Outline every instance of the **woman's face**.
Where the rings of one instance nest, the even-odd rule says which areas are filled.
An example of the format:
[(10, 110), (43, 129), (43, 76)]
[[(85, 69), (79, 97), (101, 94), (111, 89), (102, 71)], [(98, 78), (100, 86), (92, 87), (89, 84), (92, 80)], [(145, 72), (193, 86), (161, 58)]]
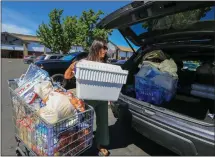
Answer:
[(106, 53), (107, 53), (108, 48), (106, 44), (104, 47), (100, 49), (99, 53), (99, 57), (102, 58), (104, 58)]

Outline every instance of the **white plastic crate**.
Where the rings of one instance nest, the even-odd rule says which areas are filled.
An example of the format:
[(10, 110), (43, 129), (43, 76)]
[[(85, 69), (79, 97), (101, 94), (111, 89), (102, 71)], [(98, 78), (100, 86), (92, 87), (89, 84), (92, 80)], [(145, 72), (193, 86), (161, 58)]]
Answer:
[(122, 70), (120, 66), (103, 63), (94, 62), (92, 61), (87, 61), (85, 60), (78, 63), (77, 62), (76, 69), (76, 91), (77, 97), (81, 99), (92, 100), (117, 101), (116, 100), (118, 99), (122, 86), (126, 83), (128, 72), (129, 71), (123, 70)]

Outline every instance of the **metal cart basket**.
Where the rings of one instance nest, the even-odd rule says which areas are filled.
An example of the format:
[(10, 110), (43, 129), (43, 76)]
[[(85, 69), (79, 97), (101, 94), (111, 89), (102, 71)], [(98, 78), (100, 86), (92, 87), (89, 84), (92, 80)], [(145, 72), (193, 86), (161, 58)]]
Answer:
[(17, 142), (17, 155), (23, 155), (54, 156), (75, 156), (79, 155), (85, 151), (92, 146), (93, 136), (93, 125), (94, 111), (91, 106), (87, 105), (84, 112), (77, 112), (77, 114), (71, 116), (61, 120), (54, 124), (50, 124), (39, 116), (39, 115), (36, 111), (32, 109), (30, 105), (28, 104), (20, 97), (14, 91), (18, 86), (16, 80), (8, 80), (9, 89), (12, 102), (13, 118), (13, 123), (15, 127), (15, 135)]

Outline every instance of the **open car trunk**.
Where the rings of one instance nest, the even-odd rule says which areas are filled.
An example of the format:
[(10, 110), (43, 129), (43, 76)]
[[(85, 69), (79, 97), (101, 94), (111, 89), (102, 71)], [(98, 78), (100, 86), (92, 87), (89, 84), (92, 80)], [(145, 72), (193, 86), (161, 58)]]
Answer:
[[(174, 60), (177, 65), (178, 82), (177, 87), (178, 85), (177, 91), (173, 98), (172, 98), (170, 102), (166, 102), (161, 104), (162, 105), (157, 105), (151, 104), (161, 109), (164, 108), (174, 113), (178, 113), (182, 115), (183, 116), (187, 116), (194, 119), (203, 121), (207, 123), (214, 124), (215, 120), (207, 115), (210, 113), (215, 114), (215, 111), (214, 100), (191, 95), (191, 85), (197, 83), (199, 78), (203, 77), (204, 80), (207, 85), (215, 87), (214, 86), (214, 80), (213, 78), (209, 78), (205, 75), (206, 76), (198, 76), (196, 75), (196, 71), (189, 70), (184, 70), (182, 69), (184, 66), (182, 61), (187, 59), (188, 57), (188, 60), (193, 59), (194, 61), (198, 60), (199, 61), (213, 63), (214, 56), (212, 52), (213, 48), (207, 52), (207, 50), (204, 50), (205, 55), (199, 55), (199, 53), (204, 53), (202, 52), (197, 52), (193, 53), (192, 51), (186, 52), (186, 49), (174, 49), (176, 50), (170, 49), (172, 50), (164, 50), (162, 51), (168, 53), (169, 57), (174, 59)], [(129, 74), (128, 78), (127, 83), (122, 89), (122, 94), (127, 96), (129, 97), (136, 98), (135, 87), (135, 75), (139, 72), (140, 68), (139, 69), (136, 63), (136, 67), (133, 68), (129, 70)], [(181, 53), (177, 52), (178, 51), (185, 52), (183, 53), (187, 55), (177, 55)], [(141, 56), (139, 60), (143, 60)], [(130, 63), (126, 63), (131, 65), (131, 61)], [(172, 53), (170, 52), (175, 52), (176, 53)], [(209, 54), (208, 56), (205, 54)]]
[[(141, 47), (129, 60), (122, 65), (122, 68), (129, 71), (127, 83), (122, 90), (122, 94), (126, 95), (130, 97), (136, 98), (135, 91), (127, 90), (129, 86), (135, 86), (135, 75), (139, 71), (138, 66), (144, 53), (151, 51), (155, 47), (161, 50), (172, 58), (175, 62), (177, 64), (179, 81), (179, 87), (176, 94), (170, 102), (162, 104), (160, 107), (179, 114), (214, 124), (214, 120), (208, 117), (208, 112), (214, 113), (214, 100), (207, 99), (191, 95), (190, 89), (192, 84), (196, 83), (196, 71), (182, 71), (183, 64), (182, 61), (188, 60), (209, 62), (210, 64), (214, 62), (214, 54), (215, 28), (214, 26), (215, 22), (214, 17), (215, 9), (214, 2), (206, 1), (198, 2), (160, 1), (146, 2), (142, 1), (140, 2), (133, 2), (121, 8), (110, 14), (100, 21), (97, 27), (109, 29), (118, 29), (126, 40), (127, 39), (135, 45)], [(207, 82), (207, 75), (203, 76), (197, 76)], [(210, 85), (214, 87), (214, 77), (213, 81)]]

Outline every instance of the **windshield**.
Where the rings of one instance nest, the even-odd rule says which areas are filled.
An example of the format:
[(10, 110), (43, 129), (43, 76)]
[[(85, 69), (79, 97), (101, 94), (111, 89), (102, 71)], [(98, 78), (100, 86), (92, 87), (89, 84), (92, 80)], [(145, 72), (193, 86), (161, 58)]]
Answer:
[(68, 61), (69, 61), (73, 59), (73, 58), (77, 56), (77, 54), (70, 54), (65, 56), (59, 59), (63, 60)]
[(173, 29), (174, 30), (181, 30), (189, 28), (191, 26), (197, 22), (201, 21), (205, 21), (214, 20), (214, 17), (215, 7), (205, 7), (207, 8), (202, 8), (178, 13), (171, 15), (166, 16), (161, 18), (155, 19), (150, 20), (130, 26), (131, 30), (138, 36), (142, 34), (143, 33), (154, 31), (161, 31)]

